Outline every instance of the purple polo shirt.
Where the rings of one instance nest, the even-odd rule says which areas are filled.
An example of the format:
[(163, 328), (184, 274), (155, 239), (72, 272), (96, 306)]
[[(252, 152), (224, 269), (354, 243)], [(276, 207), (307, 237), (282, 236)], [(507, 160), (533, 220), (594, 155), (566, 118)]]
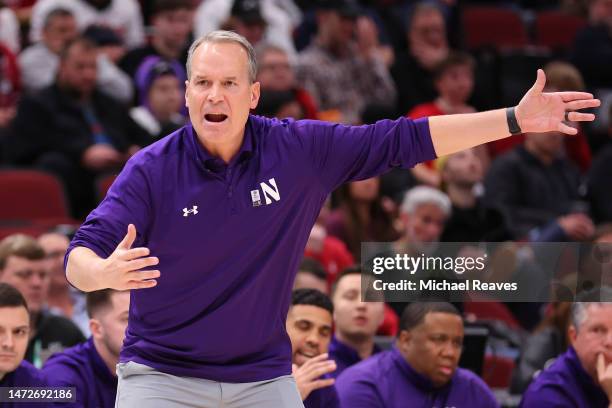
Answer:
[(435, 157), (427, 119), (413, 121), (405, 118), (379, 121), (375, 125), (354, 127), (315, 121), (275, 120), (250, 115), (246, 125), (243, 143), (239, 151), (227, 165), (207, 152), (199, 142), (191, 126), (184, 127), (139, 152), (130, 159), (102, 202), (88, 217), (75, 236), (69, 249), (79, 246), (88, 247), (101, 257), (108, 257), (123, 238), (129, 223), (135, 224), (138, 234), (134, 247), (145, 246), (160, 259), (161, 276), (156, 287), (132, 292), (128, 327), (121, 355), (121, 362), (134, 361), (173, 375), (195, 377), (224, 382), (255, 382), (291, 374), (291, 346), (285, 327), (293, 280), (312, 226), (327, 195), (346, 181), (369, 178), (399, 166), (407, 168)]
[(566, 408), (606, 408), (610, 405), (608, 398), (603, 390), (584, 369), (574, 349), (570, 346), (567, 351), (556, 359), (554, 363), (540, 373), (529, 386), (523, 396), (520, 407), (525, 408), (545, 407)]
[[(47, 381), (42, 372), (24, 359), (15, 370), (5, 375), (0, 381), (0, 387), (47, 387), (48, 385)], [(46, 404), (41, 403), (34, 403), (16, 402), (14, 403), (4, 402), (0, 404), (1, 408), (40, 408)]]
[(76, 387), (76, 403), (57, 404), (58, 406), (75, 407), (81, 407), (110, 408), (114, 407), (117, 387), (117, 377), (108, 368), (97, 351), (91, 336), (86, 342), (64, 350), (63, 352), (52, 355), (46, 362), (43, 368), (43, 372), (53, 386)]
[(485, 383), (476, 375), (468, 370), (457, 368), (450, 381), (444, 387), (434, 387), (430, 380), (415, 371), (395, 347), (388, 351), (382, 352), (359, 363), (347, 369), (336, 381), (336, 387), (340, 398), (341, 406), (353, 408), (403, 408), (407, 407), (420, 408), (444, 408), (448, 407), (463, 408), (493, 408), (499, 406), (494, 396)]
[[(341, 342), (334, 335), (330, 343), (328, 352), (330, 358), (336, 362), (336, 370), (330, 374), (333, 378), (337, 378), (343, 371), (349, 367), (362, 361), (362, 360), (357, 351), (351, 347)], [(382, 351), (375, 343), (371, 354), (374, 355)]]
[[(303, 401), (305, 408), (339, 408), (340, 406), (339, 399), (335, 385), (333, 385), (328, 387), (322, 388), (312, 391), (309, 395), (306, 400)], [(330, 376), (326, 375), (320, 378), (331, 378)]]

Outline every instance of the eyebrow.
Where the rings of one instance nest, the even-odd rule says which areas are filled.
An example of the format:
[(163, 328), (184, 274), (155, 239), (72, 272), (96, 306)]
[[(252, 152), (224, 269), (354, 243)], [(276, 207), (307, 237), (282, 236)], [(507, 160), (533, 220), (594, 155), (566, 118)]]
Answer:
[[(196, 75), (195, 77), (194, 75), (194, 80), (210, 79), (206, 76), (200, 75)], [(227, 76), (229, 77), (225, 77), (221, 80), (234, 80), (234, 81), (238, 80), (238, 77), (234, 76)]]

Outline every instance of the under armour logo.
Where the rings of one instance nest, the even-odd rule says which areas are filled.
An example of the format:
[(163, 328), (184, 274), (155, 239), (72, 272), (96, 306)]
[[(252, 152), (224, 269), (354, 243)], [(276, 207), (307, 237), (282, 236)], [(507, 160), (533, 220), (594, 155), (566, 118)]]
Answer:
[(184, 217), (188, 217), (191, 214), (195, 215), (198, 214), (198, 206), (195, 205), (191, 208), (193, 209), (184, 208), (183, 211), (183, 215)]

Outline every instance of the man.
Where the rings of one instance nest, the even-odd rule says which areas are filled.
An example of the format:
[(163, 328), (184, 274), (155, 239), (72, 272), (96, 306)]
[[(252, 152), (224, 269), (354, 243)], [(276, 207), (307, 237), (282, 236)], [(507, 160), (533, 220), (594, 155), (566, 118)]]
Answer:
[(449, 155), (446, 159), (441, 159), (438, 165), (440, 169), (442, 182), (452, 206), (450, 217), (446, 220), (440, 240), (448, 242), (478, 242), (482, 241), (497, 242), (509, 240), (513, 238), (509, 228), (508, 223), (503, 214), (498, 208), (486, 205), (476, 192), (478, 187), (482, 188), (484, 173), (482, 163), (479, 157), (472, 148)]
[(73, 216), (82, 218), (97, 202), (94, 187), (94, 180), (97, 175), (119, 169), (137, 148), (148, 143), (147, 134), (131, 120), (125, 108), (116, 100), (100, 92), (96, 86), (97, 70), (97, 47), (90, 40), (78, 39), (67, 44), (62, 53), (56, 82), (39, 93), (22, 99), (14, 123), (15, 135), (9, 146), (12, 150), (12, 159), (15, 164), (32, 165), (57, 174), (64, 182), (72, 207)]
[(296, 275), (293, 287), (294, 290), (305, 288), (315, 289), (327, 295), (329, 292), (327, 281), (326, 271), (320, 262), (319, 262), (314, 259), (305, 257), (301, 262)]
[(27, 301), (30, 315), (29, 341), (25, 359), (39, 368), (52, 353), (77, 344), (85, 340), (79, 329), (69, 320), (63, 317), (50, 314), (45, 308), (49, 287), (49, 263), (42, 248), (34, 238), (24, 235), (18, 234), (7, 237), (0, 242), (0, 282), (8, 283), (18, 289), (23, 295)]
[(470, 371), (458, 367), (463, 341), (463, 321), (457, 309), (452, 304), (441, 302), (410, 303), (402, 316), (400, 326), (400, 333), (394, 348), (379, 354), (346, 370), (338, 379), (336, 383), (342, 406), (354, 408), (397, 408), (406, 406), (491, 408), (499, 406), (493, 394), (479, 377)]
[(331, 342), (329, 350), (330, 357), (336, 362), (337, 370), (331, 374), (334, 378), (341, 374), (345, 369), (379, 352), (380, 348), (374, 343), (374, 338), (379, 327), (384, 319), (384, 302), (362, 302), (361, 297), (361, 268), (348, 268), (341, 272), (332, 289), (332, 298), (334, 306), (334, 312), (335, 334)]
[(580, 190), (581, 181), (579, 171), (568, 159), (562, 156), (563, 141), (564, 135), (558, 131), (553, 133), (527, 132), (524, 144), (499, 157), (493, 162), (485, 180), (485, 200), (488, 204), (498, 206), (507, 216), (514, 235), (520, 238), (525, 237), (532, 241), (584, 241), (590, 239), (594, 232), (594, 224), (586, 213), (586, 203), (582, 202)]
[(612, 303), (608, 303), (612, 298), (611, 289), (595, 290), (581, 294), (576, 302), (572, 305), (570, 326), (568, 332), (570, 346), (567, 351), (557, 358), (553, 364), (543, 370), (530, 385), (524, 395), (520, 406), (524, 408), (563, 408), (575, 407), (606, 408), (610, 406), (612, 399)]
[(49, 262), (49, 289), (47, 299), (47, 305), (54, 313), (58, 313), (72, 320), (86, 337), (90, 336), (89, 323), (89, 319), (87, 315), (85, 304), (85, 297), (82, 292), (69, 285), (66, 280), (63, 268), (63, 257), (69, 245), (70, 241), (63, 233), (55, 232), (49, 232), (41, 235), (37, 240), (40, 246), (42, 247)]
[(363, 51), (357, 47), (353, 40), (356, 19), (360, 12), (359, 7), (350, 0), (335, 0), (322, 3), (317, 12), (317, 34), (310, 46), (300, 53), (297, 68), (298, 82), (312, 95), (321, 111), (331, 111), (340, 112), (336, 120), (355, 125), (361, 122), (361, 115), (366, 107), (378, 106), (389, 108), (393, 106), (396, 92), (395, 87), (385, 64), (378, 54), (372, 50)]
[[(7, 387), (43, 387), (47, 385), (42, 373), (23, 358), (28, 344), (28, 337), (30, 330), (30, 317), (25, 299), (18, 290), (6, 283), (0, 283), (0, 388)], [(40, 406), (36, 403), (10, 402), (4, 401), (1, 406), (5, 408), (28, 408)]]
[(84, 343), (55, 354), (49, 358), (43, 368), (43, 372), (47, 377), (51, 385), (58, 387), (76, 387), (76, 402), (69, 407), (89, 407), (110, 408), (114, 407), (116, 397), (117, 379), (115, 372), (127, 325), (130, 295), (127, 291), (121, 292), (109, 289), (87, 293), (87, 310), (90, 317), (90, 325), (92, 336)]
[[(132, 291), (129, 322), (118, 368), (118, 406), (179, 407), (184, 400), (198, 400), (202, 406), (299, 407), (303, 405), (291, 374), (290, 347), (285, 327), (291, 286), (312, 226), (329, 192), (346, 181), (371, 177), (395, 166), (410, 167), (417, 162), (459, 150), (524, 129), (575, 131), (561, 122), (565, 111), (598, 105), (589, 93), (541, 94), (546, 79), (540, 70), (537, 81), (514, 111), (499, 110), (465, 115), (440, 116), (413, 122), (405, 118), (377, 122), (373, 126), (349, 127), (314, 121), (283, 122), (248, 115), (257, 105), (259, 95), (253, 46), (234, 33), (216, 30), (199, 39), (191, 46), (187, 66), (186, 101), (192, 123), (135, 155), (115, 181), (105, 199), (77, 232), (66, 257), (67, 279), (85, 292), (105, 288)], [(594, 120), (594, 115), (571, 112), (569, 120)], [(150, 393), (151, 381), (163, 388), (164, 395)], [(187, 395), (179, 389), (184, 386), (198, 395)], [(360, 315), (358, 325), (366, 321)]]
[(287, 332), (291, 340), (292, 350), (293, 375), (296, 380), (297, 386), (306, 408), (334, 408), (339, 407), (338, 396), (333, 384), (335, 380), (328, 376), (336, 367), (335, 361), (328, 359), (327, 352), (332, 335), (332, 324), (333, 306), (330, 299), (321, 292), (315, 289), (297, 289), (292, 292), (292, 303), (287, 316)]
[(178, 61), (183, 65), (186, 61), (189, 35), (192, 29), (193, 22), (192, 15), (192, 1), (186, 0), (156, 0), (152, 6), (151, 25), (153, 30), (149, 44), (129, 51), (118, 64), (132, 78), (136, 77), (136, 72), (144, 59), (150, 56), (159, 56), (169, 61)]

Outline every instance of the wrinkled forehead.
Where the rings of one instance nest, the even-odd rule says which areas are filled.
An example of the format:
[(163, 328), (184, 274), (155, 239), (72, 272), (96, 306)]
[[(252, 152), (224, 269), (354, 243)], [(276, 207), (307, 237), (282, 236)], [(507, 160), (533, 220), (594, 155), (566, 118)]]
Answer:
[(195, 78), (196, 76), (207, 77), (217, 77), (221, 78), (226, 77), (248, 77), (248, 56), (246, 51), (241, 45), (230, 42), (204, 42), (194, 51), (191, 69), (191, 75)]

